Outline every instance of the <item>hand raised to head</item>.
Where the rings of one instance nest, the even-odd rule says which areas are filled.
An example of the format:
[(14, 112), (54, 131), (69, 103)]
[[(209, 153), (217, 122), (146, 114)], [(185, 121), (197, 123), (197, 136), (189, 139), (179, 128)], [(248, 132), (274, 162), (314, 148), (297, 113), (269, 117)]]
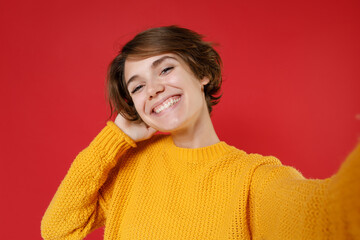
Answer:
[(121, 130), (133, 140), (136, 142), (142, 141), (148, 139), (152, 136), (153, 136), (156, 131), (157, 133), (157, 130), (149, 126), (143, 122), (139, 123), (140, 122), (130, 121), (126, 119), (120, 114), (118, 114), (114, 122)]

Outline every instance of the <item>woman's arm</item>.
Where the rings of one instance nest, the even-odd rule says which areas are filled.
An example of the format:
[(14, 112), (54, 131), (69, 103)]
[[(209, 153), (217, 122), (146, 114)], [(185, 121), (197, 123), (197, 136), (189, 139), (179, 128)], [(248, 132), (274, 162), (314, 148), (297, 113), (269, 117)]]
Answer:
[(103, 225), (106, 213), (106, 202), (100, 193), (100, 189), (108, 177), (109, 172), (116, 164), (118, 158), (130, 148), (136, 146), (135, 142), (122, 131), (112, 122), (108, 122), (106, 127), (100, 132), (87, 148), (80, 152), (72, 164), (67, 174), (58, 189), (43, 217), (41, 224), (41, 234), (44, 239), (83, 239), (90, 231)]
[(360, 239), (360, 142), (353, 152), (348, 157), (346, 161), (342, 165), (338, 173), (329, 180), (329, 201), (328, 210), (331, 221), (330, 229), (333, 239)]
[(259, 167), (254, 173), (250, 193), (249, 205), (252, 236), (256, 239), (360, 239), (360, 143), (348, 157), (341, 167), (337, 174), (328, 179), (322, 180), (317, 180), (305, 179), (298, 171), (293, 168), (280, 165), (264, 165)]

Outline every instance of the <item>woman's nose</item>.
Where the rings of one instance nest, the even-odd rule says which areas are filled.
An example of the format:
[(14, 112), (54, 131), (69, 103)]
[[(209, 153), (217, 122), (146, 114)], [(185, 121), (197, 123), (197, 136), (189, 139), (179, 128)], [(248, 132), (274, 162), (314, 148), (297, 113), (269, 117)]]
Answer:
[(148, 83), (148, 87), (147, 90), (149, 99), (151, 99), (155, 97), (160, 93), (164, 91), (165, 86), (164, 85), (161, 81), (162, 80), (157, 79), (153, 79)]

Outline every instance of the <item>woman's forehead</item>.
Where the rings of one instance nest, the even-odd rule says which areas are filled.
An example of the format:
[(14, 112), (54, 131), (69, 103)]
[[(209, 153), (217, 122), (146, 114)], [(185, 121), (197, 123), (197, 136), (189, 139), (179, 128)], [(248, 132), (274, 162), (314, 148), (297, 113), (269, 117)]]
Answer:
[(143, 57), (131, 55), (127, 57), (125, 63), (138, 63), (149, 64), (151, 65), (152, 63), (157, 61), (164, 58), (171, 58), (179, 61), (180, 57), (177, 54), (173, 53), (163, 53), (156, 55), (147, 57)]
[(173, 53), (163, 53), (165, 54), (161, 54), (145, 58), (129, 57), (128, 57), (125, 62), (124, 73), (125, 79), (129, 79), (136, 75), (140, 74), (143, 71), (148, 71), (154, 69), (162, 63), (166, 61), (176, 61), (182, 63), (182, 62), (181, 58), (177, 55)]

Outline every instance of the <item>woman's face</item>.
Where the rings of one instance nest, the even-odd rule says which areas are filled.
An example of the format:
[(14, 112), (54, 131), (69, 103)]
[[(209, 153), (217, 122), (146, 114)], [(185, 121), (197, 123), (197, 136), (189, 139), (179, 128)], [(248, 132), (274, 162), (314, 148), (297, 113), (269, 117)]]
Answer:
[(175, 54), (167, 53), (143, 59), (127, 59), (125, 63), (124, 75), (127, 87), (136, 109), (143, 121), (148, 125), (162, 132), (172, 132), (181, 131), (193, 126), (201, 121), (205, 114), (209, 115), (204, 95), (203, 88), (210, 80), (206, 77), (200, 80), (195, 77), (195, 76), (185, 62)]

